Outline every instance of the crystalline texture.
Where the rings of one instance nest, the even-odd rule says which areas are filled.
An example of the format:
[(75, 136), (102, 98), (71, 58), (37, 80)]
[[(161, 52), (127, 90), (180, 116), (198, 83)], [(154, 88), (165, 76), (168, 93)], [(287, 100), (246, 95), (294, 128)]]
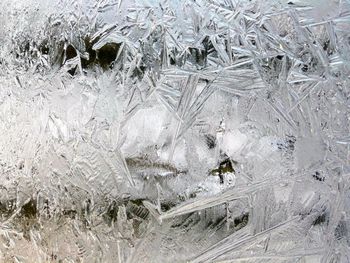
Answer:
[(345, 0), (315, 1), (155, 0), (91, 0), (19, 1), (2, 0), (0, 7), (0, 262), (323, 262), (350, 262), (350, 180), (350, 120), (350, 2)]

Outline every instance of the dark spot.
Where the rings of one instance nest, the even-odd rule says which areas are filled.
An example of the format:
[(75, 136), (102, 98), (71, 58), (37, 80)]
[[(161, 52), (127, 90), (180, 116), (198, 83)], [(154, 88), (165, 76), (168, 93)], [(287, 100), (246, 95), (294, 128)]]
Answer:
[(276, 144), (279, 150), (282, 150), (284, 148), (284, 144), (280, 142), (277, 142)]
[(118, 205), (116, 201), (113, 201), (108, 207), (106, 212), (103, 217), (109, 224), (116, 221), (117, 220), (118, 212)]
[(76, 66), (73, 68), (68, 70), (67, 72), (72, 76), (74, 76), (75, 72), (76, 72), (77, 66)]
[(38, 170), (36, 166), (32, 166), (31, 169), (31, 174), (34, 175), (34, 174), (38, 174)]
[(320, 225), (326, 222), (327, 221), (328, 223), (328, 215), (325, 213), (323, 213), (317, 217), (313, 222), (312, 225), (317, 226), (315, 225)]
[(223, 184), (224, 183), (224, 179), (223, 174), (219, 173), (220, 184)]
[(57, 260), (57, 258), (58, 258), (56, 254), (51, 253), (51, 260)]
[(208, 55), (214, 52), (215, 50), (215, 49), (211, 41), (209, 36), (207, 36), (203, 39), (202, 44), (204, 47), (205, 53)]
[(120, 44), (114, 43), (108, 43), (102, 47), (97, 51), (97, 55), (98, 61), (101, 67), (105, 69), (109, 68), (112, 62), (116, 59), (120, 46)]
[(22, 206), (21, 211), (21, 215), (28, 218), (32, 218), (36, 217), (37, 213), (37, 209), (36, 202), (34, 199), (31, 199), (29, 202)]
[(189, 197), (190, 198), (196, 198), (197, 194), (194, 192), (190, 194)]
[(64, 210), (62, 213), (63, 215), (68, 217), (72, 219), (76, 218), (77, 212), (77, 211), (69, 209), (70, 210)]
[(235, 171), (234, 170), (231, 159), (227, 158), (228, 159), (223, 160), (220, 164), (219, 168), (221, 173), (223, 174), (227, 173), (231, 173)]
[[(75, 58), (77, 56), (77, 52), (75, 48), (71, 45), (70, 44), (66, 47), (65, 54), (65, 61), (63, 61), (63, 56), (62, 56), (60, 65), (61, 64), (62, 65), (68, 60)], [(68, 70), (68, 73), (73, 76), (75, 76), (74, 75), (76, 71), (77, 67), (76, 65), (75, 67)]]
[(7, 207), (6, 204), (0, 202), (0, 212), (3, 213), (7, 211)]
[(197, 65), (201, 67), (204, 67), (206, 64), (207, 58), (207, 54), (206, 50), (201, 50), (197, 48), (189, 47), (190, 56), (190, 60), (191, 60)]
[(296, 140), (295, 136), (291, 135), (287, 135), (286, 138), (286, 148), (290, 150), (290, 151), (294, 151), (295, 147), (295, 144)]
[(330, 40), (326, 40), (323, 44), (323, 50), (325, 50), (325, 51), (329, 48), (330, 42)]
[(47, 42), (48, 41), (44, 41), (40, 44), (39, 48), (40, 52), (44, 55), (48, 55), (50, 50), (49, 45)]
[[(264, 23), (261, 27), (261, 29), (268, 32), (269, 30), (267, 28), (265, 24)], [(243, 46), (243, 43), (242, 44)]]
[(77, 56), (77, 52), (75, 48), (71, 45), (68, 45), (66, 49), (66, 61), (70, 59), (75, 58)]
[(304, 64), (301, 69), (303, 72), (307, 72), (309, 70), (309, 66), (305, 64)]
[(213, 135), (209, 134), (206, 134), (205, 136), (205, 140), (207, 145), (209, 149), (211, 149), (215, 148), (216, 144), (216, 139)]
[(224, 175), (227, 173), (234, 173), (235, 171), (233, 167), (233, 163), (237, 163), (233, 161), (229, 158), (227, 158), (220, 162), (219, 167), (210, 171), (210, 174), (215, 176), (219, 176), (220, 182), (220, 184), (223, 184), (224, 182)]
[(245, 213), (240, 216), (235, 218), (234, 221), (234, 228), (238, 230), (239, 229), (243, 228), (244, 227), (248, 224), (249, 218), (249, 213)]
[[(177, 197), (180, 202), (183, 202), (187, 200), (186, 196), (184, 195), (178, 195)], [(190, 197), (192, 195), (191, 193)]]
[(276, 58), (280, 60), (281, 60), (285, 57), (282, 55), (277, 55)]
[(16, 200), (11, 200), (4, 202), (0, 202), (0, 214), (3, 215), (8, 216), (13, 212), (15, 208)]
[(169, 210), (175, 206), (175, 204), (170, 202), (166, 202), (168, 203), (161, 203), (161, 209), (164, 213), (165, 212)]
[(170, 64), (172, 65), (176, 65), (176, 61), (171, 55), (170, 57)]
[(322, 181), (321, 182), (325, 181), (325, 177), (321, 175), (317, 170), (312, 176), (312, 177), (318, 181)]
[(146, 67), (144, 65), (140, 65), (140, 66), (135, 68), (132, 74), (132, 78), (136, 78), (137, 77), (139, 81), (141, 81), (143, 77), (146, 70)]
[(29, 52), (30, 48), (30, 44), (31, 43), (27, 42), (24, 47), (24, 52)]
[(85, 203), (86, 205), (86, 206), (85, 210), (87, 214), (90, 214), (91, 210), (91, 200), (89, 199), (87, 199)]

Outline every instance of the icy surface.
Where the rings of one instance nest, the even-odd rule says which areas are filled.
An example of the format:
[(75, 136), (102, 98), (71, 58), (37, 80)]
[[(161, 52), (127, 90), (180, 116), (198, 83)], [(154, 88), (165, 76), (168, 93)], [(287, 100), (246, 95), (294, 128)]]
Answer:
[(0, 262), (333, 262), (350, 262), (350, 36), (350, 2), (346, 0), (295, 0), (289, 1), (235, 0), (1, 0), (0, 8)]

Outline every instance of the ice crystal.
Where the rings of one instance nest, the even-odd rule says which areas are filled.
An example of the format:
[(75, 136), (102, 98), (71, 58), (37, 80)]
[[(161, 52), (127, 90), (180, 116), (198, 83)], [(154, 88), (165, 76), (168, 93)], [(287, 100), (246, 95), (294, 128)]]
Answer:
[(350, 2), (346, 0), (303, 0), (288, 1), (240, 0), (52, 0), (1, 0), (0, 8), (0, 262), (323, 262), (350, 262), (350, 102)]

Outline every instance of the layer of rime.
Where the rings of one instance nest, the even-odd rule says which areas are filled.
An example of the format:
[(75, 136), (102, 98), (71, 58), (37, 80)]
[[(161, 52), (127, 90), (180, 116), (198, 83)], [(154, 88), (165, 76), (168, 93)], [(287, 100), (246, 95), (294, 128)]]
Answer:
[(0, 262), (303, 262), (350, 262), (350, 2), (345, 0), (115, 0), (0, 0)]

